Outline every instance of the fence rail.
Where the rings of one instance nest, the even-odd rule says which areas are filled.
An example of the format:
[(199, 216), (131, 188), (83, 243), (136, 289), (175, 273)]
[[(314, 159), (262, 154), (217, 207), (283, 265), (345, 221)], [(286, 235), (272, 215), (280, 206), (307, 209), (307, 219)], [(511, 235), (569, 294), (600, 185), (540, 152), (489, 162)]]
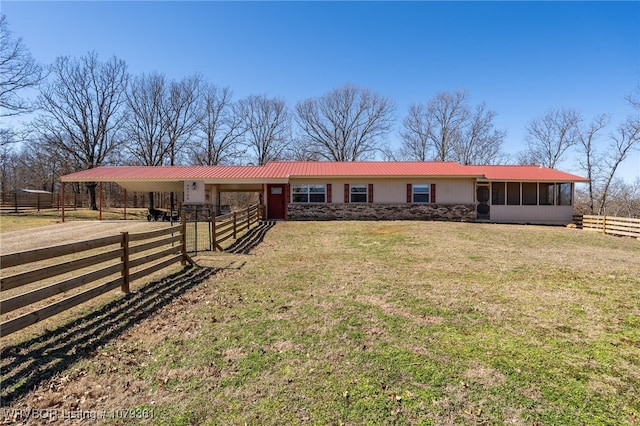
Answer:
[(261, 205), (257, 204), (248, 207), (247, 209), (239, 212), (235, 212), (211, 218), (211, 245), (212, 251), (224, 251), (220, 244), (221, 243), (231, 238), (236, 239), (238, 233), (250, 228), (255, 223), (259, 222), (264, 216)]
[(608, 216), (585, 215), (583, 216), (574, 216), (574, 222), (578, 227), (590, 232), (600, 232), (604, 234), (633, 237), (640, 238), (640, 219)]
[[(193, 262), (186, 253), (185, 232), (185, 220), (183, 215), (180, 227), (174, 227), (148, 232), (131, 234), (124, 232), (119, 235), (27, 251), (1, 255), (0, 260), (3, 269), (18, 267), (29, 270), (0, 278), (0, 292), (5, 294), (10, 290), (29, 285), (50, 278), (79, 271), (84, 268), (99, 268), (52, 284), (47, 284), (38, 288), (29, 288), (23, 293), (0, 299), (0, 311), (2, 315), (47, 299), (74, 289), (79, 288), (120, 273), (119, 277), (100, 284), (63, 299), (0, 323), (0, 337), (5, 336), (120, 287), (123, 292), (128, 293), (131, 282), (178, 262), (184, 264)], [(68, 259), (71, 255), (95, 249), (104, 251), (77, 259)], [(33, 263), (53, 259), (59, 263), (49, 266), (39, 267)], [(134, 272), (130, 269), (141, 268)], [(109, 262), (117, 263), (104, 265)]]

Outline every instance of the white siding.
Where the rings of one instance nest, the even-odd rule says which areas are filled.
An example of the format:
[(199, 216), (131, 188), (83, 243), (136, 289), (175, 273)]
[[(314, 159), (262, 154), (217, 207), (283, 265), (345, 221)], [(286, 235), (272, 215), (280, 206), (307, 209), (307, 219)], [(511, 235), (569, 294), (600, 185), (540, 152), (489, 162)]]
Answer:
[(332, 187), (332, 203), (344, 203), (344, 184), (374, 184), (374, 203), (390, 204), (406, 203), (407, 184), (436, 184), (436, 202), (447, 204), (470, 204), (474, 202), (475, 179), (444, 179), (440, 178), (434, 179), (425, 178), (417, 179), (401, 179), (397, 178), (375, 179), (326, 179), (320, 178), (316, 179), (291, 179), (291, 185), (304, 183), (323, 184), (331, 183)]
[(573, 216), (573, 206), (530, 206), (490, 205), (490, 220), (497, 222), (522, 223), (543, 224), (552, 224), (565, 225), (572, 222)]

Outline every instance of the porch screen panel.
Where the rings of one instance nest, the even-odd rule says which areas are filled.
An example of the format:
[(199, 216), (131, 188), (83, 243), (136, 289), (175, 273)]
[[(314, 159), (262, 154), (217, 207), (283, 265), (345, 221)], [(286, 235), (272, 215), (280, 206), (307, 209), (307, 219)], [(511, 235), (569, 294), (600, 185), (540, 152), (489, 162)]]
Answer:
[(539, 205), (554, 205), (554, 183), (539, 183)]
[(520, 198), (520, 182), (507, 182), (507, 205), (521, 205)]
[(556, 200), (557, 205), (564, 206), (568, 206), (572, 205), (572, 183), (560, 183), (556, 185)]
[(505, 196), (506, 196), (505, 192), (506, 186), (505, 182), (492, 182), (491, 186), (492, 190), (492, 205), (505, 205)]
[(522, 205), (537, 205), (537, 183), (523, 182), (522, 185)]

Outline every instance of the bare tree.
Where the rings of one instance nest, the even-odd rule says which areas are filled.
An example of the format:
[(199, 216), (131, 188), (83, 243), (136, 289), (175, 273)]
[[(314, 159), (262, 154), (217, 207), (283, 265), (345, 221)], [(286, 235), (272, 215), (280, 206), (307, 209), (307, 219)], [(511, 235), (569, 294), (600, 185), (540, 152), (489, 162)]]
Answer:
[(497, 164), (505, 161), (505, 156), (502, 150), (502, 145), (506, 135), (506, 131), (497, 130), (494, 127), (493, 121), (496, 115), (495, 111), (487, 110), (485, 102), (476, 107), (475, 111), (471, 114), (465, 127), (463, 137), (458, 140), (453, 146), (453, 160), (465, 165), (474, 164)]
[[(167, 84), (164, 75), (156, 73), (143, 74), (134, 78), (127, 93), (128, 118), (125, 126), (128, 142), (126, 147), (132, 156), (135, 163), (147, 166), (158, 166), (165, 165), (171, 154), (172, 147), (169, 138), (167, 110), (165, 104), (167, 96)], [(154, 209), (154, 199), (153, 192), (149, 192), (149, 208)]]
[(125, 127), (128, 141), (127, 148), (136, 163), (147, 166), (163, 166), (168, 159), (171, 149), (168, 136), (168, 121), (164, 104), (166, 96), (167, 86), (164, 75), (155, 73), (136, 76), (130, 84), (127, 96), (128, 115)]
[(369, 90), (350, 85), (346, 85), (330, 92), (318, 98), (305, 100), (296, 106), (297, 116), (297, 122), (302, 132), (302, 142), (307, 146), (307, 150), (326, 160), (335, 161), (354, 161), (371, 158), (382, 149), (383, 138), (388, 134), (393, 123), (394, 106), (391, 100)]
[[(34, 122), (35, 130), (51, 149), (59, 150), (75, 160), (82, 169), (90, 169), (107, 163), (110, 154), (119, 147), (122, 140), (120, 132), (124, 121), (124, 112), (122, 107), (125, 101), (125, 94), (128, 81), (127, 67), (125, 62), (114, 57), (104, 62), (100, 62), (95, 51), (78, 59), (58, 57), (50, 69), (54, 79), (42, 88), (38, 104), (43, 112)], [(87, 184), (90, 196), (91, 209), (97, 209), (96, 200), (95, 183)]]
[(409, 113), (402, 123), (403, 129), (401, 133), (402, 140), (401, 153), (400, 153), (403, 158), (416, 161), (428, 161), (433, 158), (431, 138), (431, 120), (428, 120), (427, 108), (423, 105), (419, 104), (411, 104), (409, 108)]
[(449, 161), (454, 146), (459, 144), (463, 133), (463, 129), (469, 117), (469, 112), (466, 104), (467, 92), (459, 90), (452, 93), (444, 92), (437, 94), (435, 98), (431, 100), (427, 106), (427, 126), (430, 130), (429, 137), (436, 153), (435, 160), (440, 161)]
[[(637, 95), (626, 97), (627, 102), (637, 111), (628, 117), (609, 135), (609, 143), (603, 147), (598, 147), (600, 132), (610, 123), (610, 117), (604, 114), (595, 117), (587, 127), (579, 130), (580, 165), (589, 180), (588, 188), (583, 197), (583, 211), (590, 214), (610, 214), (621, 209), (625, 197), (632, 199), (628, 194), (633, 193), (622, 181), (616, 180), (615, 176), (619, 167), (628, 157), (630, 153), (640, 147), (640, 102)], [(633, 205), (632, 201), (625, 205)]]
[(7, 147), (19, 141), (18, 134), (11, 126), (6, 128), (0, 128), (0, 148)]
[(169, 143), (169, 165), (174, 165), (179, 161), (179, 157), (184, 154), (184, 149), (189, 139), (195, 132), (202, 118), (203, 114), (200, 105), (200, 95), (202, 83), (200, 76), (194, 75), (178, 81), (172, 81), (169, 85), (168, 96), (164, 103), (168, 143)]
[[(201, 78), (197, 74), (178, 81), (174, 81), (170, 82), (168, 97), (165, 104), (166, 112), (165, 116), (167, 121), (167, 134), (169, 145), (169, 165), (172, 166), (179, 162), (179, 157), (184, 157), (184, 149), (187, 144), (190, 137), (194, 134), (202, 116), (200, 105)], [(174, 211), (175, 203), (175, 197), (172, 191), (170, 194), (170, 208)]]
[(34, 107), (19, 95), (20, 90), (37, 87), (44, 77), (44, 69), (36, 63), (21, 38), (14, 39), (8, 25), (5, 15), (0, 15), (0, 117), (13, 116), (33, 111)]
[(240, 113), (244, 119), (243, 128), (245, 132), (244, 142), (248, 149), (253, 152), (253, 161), (259, 165), (263, 165), (272, 160), (282, 159), (291, 141), (291, 120), (289, 111), (284, 100), (276, 98), (269, 98), (263, 95), (252, 95), (239, 102)]
[(532, 120), (527, 127), (525, 138), (527, 145), (526, 157), (533, 160), (537, 163), (554, 169), (562, 160), (568, 149), (579, 143), (579, 134), (578, 127), (582, 120), (581, 116), (573, 109), (566, 108), (564, 109), (553, 109), (547, 112), (543, 117)]
[(407, 117), (403, 120), (401, 133), (402, 141), (401, 154), (404, 158), (419, 161), (455, 161), (465, 164), (494, 164), (503, 161), (502, 144), (506, 135), (505, 131), (496, 130), (493, 123), (496, 113), (488, 109), (484, 103), (477, 105), (473, 111), (468, 104), (466, 91), (458, 90), (454, 92), (443, 92), (436, 94), (427, 104), (411, 104)]
[(598, 214), (604, 214), (609, 190), (618, 168), (623, 161), (627, 158), (631, 151), (637, 149), (640, 144), (640, 113), (630, 117), (618, 126), (616, 133), (612, 134), (610, 143), (604, 161), (604, 163), (608, 171), (604, 181)]
[(200, 135), (199, 142), (193, 148), (193, 158), (195, 163), (201, 165), (213, 165), (234, 163), (242, 154), (240, 143), (245, 131), (243, 127), (244, 118), (239, 108), (232, 101), (232, 91), (227, 87), (221, 89), (210, 84), (203, 87), (202, 100), (203, 113), (198, 128)]
[(585, 173), (588, 179), (587, 202), (590, 214), (594, 214), (597, 194), (596, 189), (603, 173), (603, 159), (596, 146), (600, 133), (610, 122), (610, 117), (605, 114), (602, 114), (595, 117), (586, 128), (578, 128), (578, 145), (581, 156), (579, 161), (581, 168)]
[(23, 147), (17, 157), (19, 160), (19, 166), (25, 170), (23, 174), (22, 181), (24, 187), (32, 188), (55, 192), (57, 189), (60, 176), (70, 173), (78, 169), (78, 165), (76, 161), (65, 153), (58, 150), (51, 150), (49, 142), (46, 138), (41, 138), (28, 141)]

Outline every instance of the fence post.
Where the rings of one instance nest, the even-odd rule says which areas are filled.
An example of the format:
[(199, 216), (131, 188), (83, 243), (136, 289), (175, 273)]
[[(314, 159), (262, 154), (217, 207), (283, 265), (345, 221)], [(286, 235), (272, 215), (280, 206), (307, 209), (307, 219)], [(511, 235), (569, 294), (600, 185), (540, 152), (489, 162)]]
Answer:
[(121, 289), (124, 293), (130, 293), (130, 285), (129, 262), (129, 236), (128, 232), (121, 232), (122, 237), (121, 246), (123, 250), (122, 263), (122, 273), (123, 281)]
[(194, 216), (194, 253), (197, 257), (198, 247), (198, 236), (199, 238), (198, 231), (198, 211), (199, 207), (197, 205), (194, 210), (195, 211)]
[(180, 227), (181, 237), (181, 252), (182, 256), (181, 263), (184, 266), (187, 262), (187, 258), (186, 235), (186, 213), (184, 209), (181, 212), (181, 217), (180, 219), (181, 223)]
[(605, 234), (606, 234), (606, 215), (603, 216), (602, 225), (602, 233)]
[(216, 214), (215, 210), (212, 215), (211, 222), (211, 240), (212, 244), (211, 251), (215, 252), (217, 248), (217, 240), (216, 219), (215, 212)]
[(233, 215), (233, 239), (236, 239), (237, 237), (237, 212), (234, 212)]

